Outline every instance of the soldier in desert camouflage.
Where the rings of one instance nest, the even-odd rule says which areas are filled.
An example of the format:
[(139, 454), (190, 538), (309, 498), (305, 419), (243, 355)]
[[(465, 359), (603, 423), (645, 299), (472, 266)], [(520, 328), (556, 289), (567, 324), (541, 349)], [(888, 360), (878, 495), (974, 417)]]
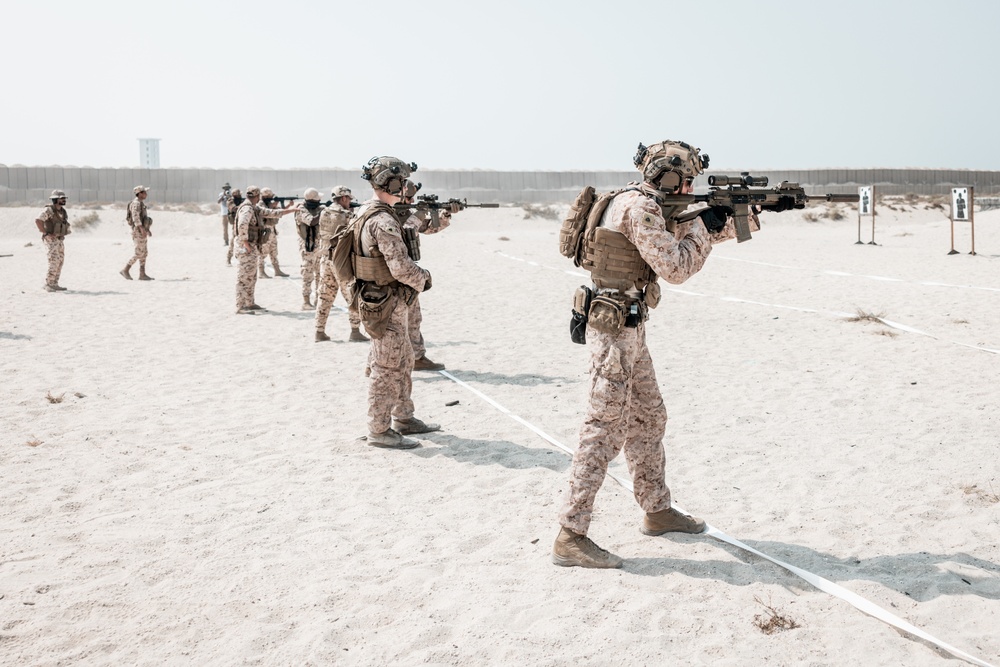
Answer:
[[(258, 261), (258, 278), (270, 279), (272, 277), (265, 272), (265, 259), (270, 259), (274, 272), (274, 277), (285, 277), (289, 275), (281, 271), (277, 252), (277, 241), (278, 237), (277, 218), (265, 218), (264, 223), (268, 228), (268, 233), (262, 245)], [(266, 209), (276, 209), (279, 205), (271, 188), (265, 187), (261, 189), (261, 206)]]
[(247, 186), (246, 191), (246, 198), (240, 205), (236, 212), (236, 224), (234, 250), (238, 263), (236, 298), (237, 314), (252, 314), (264, 308), (255, 303), (255, 289), (260, 248), (266, 234), (264, 222), (266, 218), (275, 219), (289, 213), (295, 212), (297, 208), (279, 209), (267, 209), (259, 206), (261, 190), (255, 186)]
[(35, 221), (38, 229), (46, 246), (48, 267), (45, 285), (45, 290), (51, 292), (65, 291), (67, 289), (58, 285), (65, 256), (64, 249), (64, 242), (65, 236), (71, 233), (67, 212), (65, 208), (67, 197), (64, 191), (53, 190), (50, 196), (50, 205), (46, 206)]
[(140, 269), (138, 280), (143, 281), (154, 280), (146, 272), (146, 261), (148, 254), (148, 238), (152, 235), (151, 230), (152, 219), (148, 216), (145, 201), (148, 195), (148, 187), (140, 185), (133, 188), (134, 198), (129, 204), (127, 210), (127, 222), (130, 228), (134, 247), (134, 255), (127, 263), (120, 273), (126, 280), (133, 280), (129, 270), (138, 261)]
[(227, 218), (229, 222), (230, 232), (228, 243), (227, 260), (227, 266), (231, 266), (231, 261), (234, 254), (237, 233), (236, 230), (236, 212), (239, 206), (243, 203), (244, 199), (243, 195), (240, 189), (233, 189), (228, 197), (226, 205), (229, 212)]
[[(433, 371), (444, 370), (445, 364), (435, 362), (426, 356), (426, 345), (421, 331), (422, 317), (419, 295), (417, 295), (409, 307), (408, 329), (410, 341), (414, 356), (414, 370)], [(419, 244), (417, 233), (428, 234), (438, 233), (450, 225), (452, 213), (459, 211), (459, 206), (456, 202), (451, 209), (443, 209), (439, 212), (437, 224), (432, 224), (433, 219), (425, 208), (418, 204), (415, 207), (415, 212), (402, 224), (414, 230), (414, 240)], [(402, 203), (413, 205), (416, 194), (422, 185), (407, 179)]]
[[(351, 211), (352, 191), (345, 186), (337, 185), (331, 193), (331, 204), (321, 214), (319, 225), (320, 249), (320, 273), (315, 322), (315, 342), (323, 342), (331, 340), (325, 330), (330, 311), (338, 293), (343, 293), (346, 300), (347, 294), (339, 287), (333, 268), (331, 253), (331, 243), (334, 236), (347, 226), (353, 216)], [(348, 302), (348, 317), (351, 330), (348, 340), (352, 342), (366, 342), (370, 339), (360, 331), (360, 317), (355, 299)]]
[(424, 422), (414, 416), (414, 406), (411, 398), (413, 357), (407, 330), (409, 311), (407, 304), (418, 293), (431, 288), (431, 275), (414, 262), (403, 238), (403, 229), (392, 206), (401, 201), (406, 180), (416, 167), (391, 156), (372, 158), (364, 168), (362, 177), (370, 182), (375, 196), (358, 209), (354, 238), (360, 246), (361, 254), (355, 257), (355, 276), (360, 286), (358, 295), (361, 318), (372, 338), (368, 361), (370, 371), (368, 401), (368, 444), (379, 447), (402, 449), (416, 447), (420, 443), (402, 436), (439, 430), (439, 425)]
[(296, 212), (295, 219), (299, 236), (299, 246), (301, 258), (301, 264), (300, 271), (303, 283), (302, 288), (303, 301), (302, 310), (312, 310), (314, 306), (311, 297), (315, 286), (318, 295), (319, 262), (320, 256), (319, 221), (325, 208), (320, 201), (319, 191), (314, 188), (307, 188), (304, 193), (304, 207)]
[(684, 142), (665, 141), (646, 148), (641, 145), (634, 162), (643, 175), (643, 181), (631, 183), (612, 197), (592, 235), (583, 239), (594, 286), (586, 334), (590, 355), (590, 397), (570, 475), (569, 491), (559, 519), (561, 529), (552, 549), (555, 565), (597, 568), (619, 568), (623, 560), (598, 546), (587, 537), (596, 495), (605, 478), (608, 464), (623, 449), (633, 481), (636, 500), (645, 512), (640, 529), (646, 535), (659, 535), (669, 532), (700, 533), (706, 524), (671, 507), (671, 495), (665, 481), (665, 456), (663, 444), (667, 415), (645, 339), (645, 322), (648, 309), (657, 306), (660, 292), (656, 281), (661, 278), (671, 284), (681, 284), (701, 269), (715, 243), (735, 237), (731, 208), (715, 207), (681, 217), (684, 207), (660, 206), (658, 196), (692, 193), (694, 178), (707, 167), (709, 157)]

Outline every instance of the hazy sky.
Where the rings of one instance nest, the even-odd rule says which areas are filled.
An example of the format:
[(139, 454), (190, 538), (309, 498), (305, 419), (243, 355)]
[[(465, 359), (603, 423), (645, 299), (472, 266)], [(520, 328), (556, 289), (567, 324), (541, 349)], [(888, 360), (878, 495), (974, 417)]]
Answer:
[(378, 2), (339, 0), (129, 2), (113, 0), (32, 2), (16, 0), (3, 12), (4, 92), (0, 108), (0, 163), (10, 165), (137, 166), (139, 137), (161, 138), (161, 167), (358, 167), (374, 154), (392, 154), (430, 169), (471, 168), (510, 170), (629, 169), (637, 143), (680, 138), (703, 148), (717, 168), (918, 167), (1000, 169), (1000, 132), (997, 128), (1000, 3), (994, 0), (786, 2), (776, 0), (650, 1), (545, 0)]

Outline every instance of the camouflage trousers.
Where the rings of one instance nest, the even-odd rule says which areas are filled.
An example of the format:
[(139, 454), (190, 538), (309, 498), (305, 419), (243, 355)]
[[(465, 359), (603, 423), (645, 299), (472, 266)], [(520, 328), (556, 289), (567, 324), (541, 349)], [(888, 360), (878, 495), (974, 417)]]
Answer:
[(413, 416), (414, 406), (411, 398), (413, 355), (407, 332), (408, 307), (399, 300), (391, 316), (384, 336), (379, 339), (371, 338), (368, 362), (370, 370), (368, 400), (368, 428), (371, 433), (381, 433), (390, 428), (392, 418), (406, 420)]
[[(316, 330), (325, 332), (326, 324), (331, 309), (338, 292), (342, 292), (333, 271), (333, 262), (324, 256), (320, 263), (320, 274), (315, 323)], [(348, 316), (351, 328), (356, 330), (360, 325), (360, 317), (355, 300), (348, 304)], [(343, 297), (346, 299), (346, 292)]]
[(300, 268), (303, 284), (303, 299), (308, 302), (315, 286), (317, 296), (319, 291), (319, 279), (320, 267), (319, 267), (321, 255), (318, 245), (312, 252), (307, 252), (305, 246), (305, 241), (300, 238), (299, 243), (300, 253), (302, 260)]
[(415, 359), (419, 359), (425, 356), (426, 350), (424, 340), (420, 329), (422, 321), (422, 315), (419, 300), (419, 295), (417, 295), (409, 307), (408, 326), (408, 334)]
[(132, 237), (135, 249), (133, 257), (127, 263), (126, 268), (131, 268), (137, 260), (141, 266), (145, 266), (145, 262), (148, 256), (148, 236), (133, 230)]
[(277, 254), (277, 233), (273, 229), (268, 236), (268, 240), (262, 245), (258, 261), (259, 268), (263, 270), (266, 259), (270, 259), (272, 266), (275, 270), (280, 270)]
[(255, 287), (258, 275), (257, 271), (258, 251), (255, 247), (249, 253), (245, 252), (240, 248), (236, 255), (238, 266), (236, 292), (236, 305), (237, 309), (249, 307), (255, 303)]
[(227, 215), (221, 216), (223, 229), (224, 243), (229, 244), (229, 230), (230, 224), (229, 219)]
[(52, 286), (57, 285), (60, 277), (65, 255), (64, 254), (64, 240), (57, 238), (51, 237), (44, 240), (47, 251), (48, 269), (46, 277), (46, 286)]
[(229, 240), (229, 243), (227, 255), (227, 264), (230, 264), (234, 254), (235, 245), (236, 241), (236, 234), (234, 230), (233, 233)]
[(591, 354), (589, 403), (571, 469), (569, 492), (560, 517), (561, 525), (581, 535), (586, 535), (590, 525), (595, 497), (604, 480), (609, 464), (622, 449), (634, 484), (635, 498), (645, 512), (656, 512), (670, 507), (671, 497), (665, 482), (665, 456), (662, 442), (668, 418), (645, 339), (645, 326), (641, 324), (636, 328), (624, 328), (618, 336), (587, 331), (588, 346)]

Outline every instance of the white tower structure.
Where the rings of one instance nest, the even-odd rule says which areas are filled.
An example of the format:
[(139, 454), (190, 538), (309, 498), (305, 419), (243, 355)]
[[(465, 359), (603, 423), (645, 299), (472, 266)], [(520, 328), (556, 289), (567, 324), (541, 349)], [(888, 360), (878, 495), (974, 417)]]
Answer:
[(160, 167), (160, 163), (159, 138), (139, 138), (140, 150), (140, 167), (148, 169), (156, 169)]

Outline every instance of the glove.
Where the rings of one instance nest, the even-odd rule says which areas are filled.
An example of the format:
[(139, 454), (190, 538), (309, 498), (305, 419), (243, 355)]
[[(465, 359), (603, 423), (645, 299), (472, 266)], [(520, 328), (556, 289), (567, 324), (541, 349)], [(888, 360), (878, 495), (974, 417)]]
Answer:
[(427, 220), (430, 210), (429, 205), (425, 202), (419, 202), (415, 207), (414, 215), (416, 216), (419, 221), (423, 222)]
[(764, 210), (778, 212), (782, 212), (796, 208), (796, 203), (795, 198), (791, 196), (780, 196), (777, 203), (769, 204), (764, 204), (760, 206)]
[(451, 214), (455, 214), (463, 210), (463, 206), (460, 202), (454, 201), (449, 203), (449, 209), (448, 209)]
[(425, 283), (422, 291), (425, 292), (430, 290), (432, 285), (432, 280), (431, 275), (428, 271), (426, 281)]
[(732, 208), (725, 206), (713, 206), (703, 210), (699, 215), (708, 231), (712, 233), (716, 233), (722, 231), (725, 227), (728, 217), (733, 215), (735, 212)]

